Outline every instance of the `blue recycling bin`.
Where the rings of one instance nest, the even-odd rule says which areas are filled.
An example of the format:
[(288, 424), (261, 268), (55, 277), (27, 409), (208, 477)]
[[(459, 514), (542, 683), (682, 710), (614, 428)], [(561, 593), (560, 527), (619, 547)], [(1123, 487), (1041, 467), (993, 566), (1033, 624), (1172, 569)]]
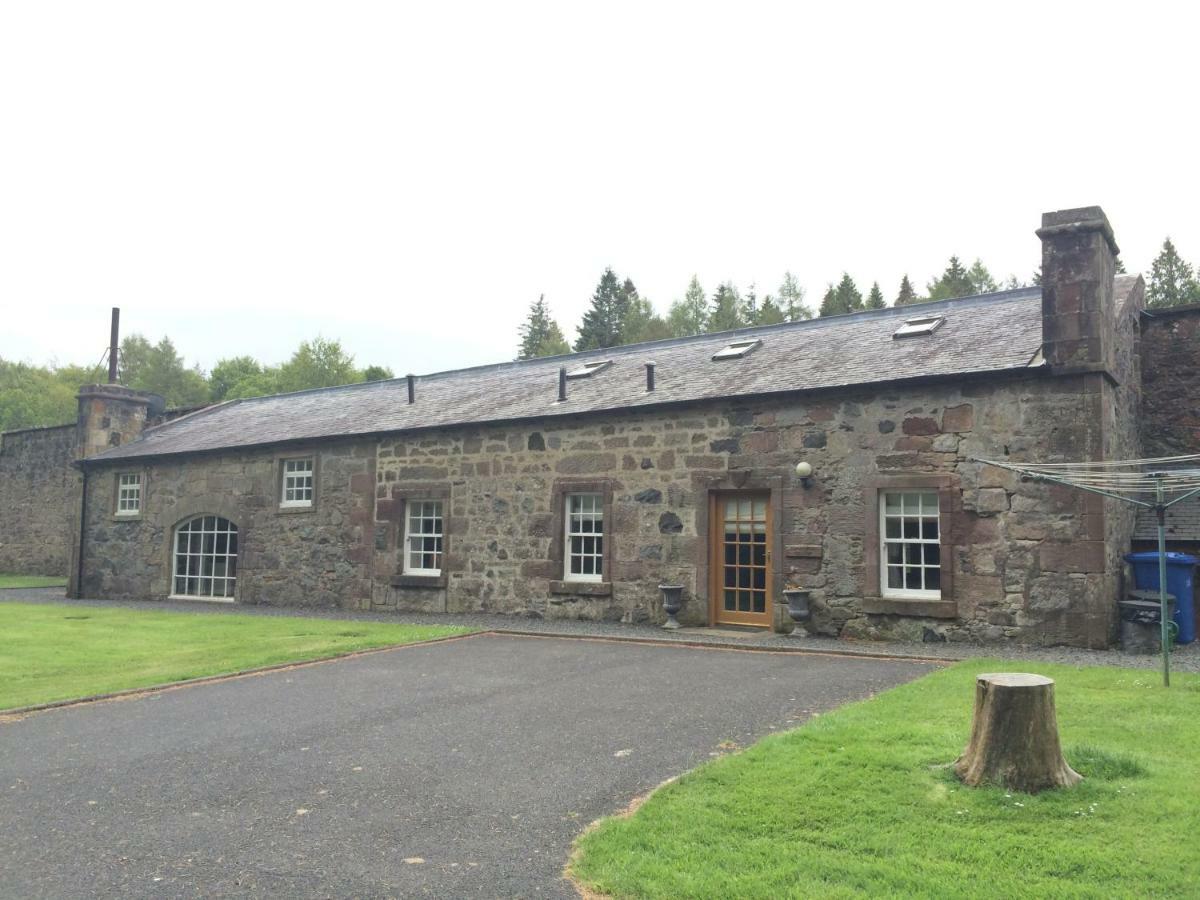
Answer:
[[(1200, 560), (1187, 554), (1176, 552), (1166, 552), (1167, 591), (1178, 599), (1173, 619), (1178, 627), (1177, 643), (1184, 644), (1193, 642), (1196, 637), (1194, 607), (1194, 571)], [(1159, 591), (1159, 554), (1154, 551), (1129, 554), (1124, 558), (1132, 565), (1135, 584), (1138, 590)]]

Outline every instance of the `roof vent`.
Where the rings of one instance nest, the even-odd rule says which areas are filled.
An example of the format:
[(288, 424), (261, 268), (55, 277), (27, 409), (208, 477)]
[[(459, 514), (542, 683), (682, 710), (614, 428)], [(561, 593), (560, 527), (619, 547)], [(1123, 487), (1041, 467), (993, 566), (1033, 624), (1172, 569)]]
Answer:
[(761, 339), (746, 339), (748, 340), (735, 341), (713, 355), (712, 360), (719, 360), (740, 358), (746, 356), (762, 345)]
[(904, 324), (892, 334), (894, 339), (930, 334), (940, 327), (945, 321), (945, 315), (935, 314), (909, 318), (905, 320)]
[(607, 360), (584, 363), (582, 366), (567, 372), (566, 377), (570, 379), (586, 378), (611, 366), (612, 360)]

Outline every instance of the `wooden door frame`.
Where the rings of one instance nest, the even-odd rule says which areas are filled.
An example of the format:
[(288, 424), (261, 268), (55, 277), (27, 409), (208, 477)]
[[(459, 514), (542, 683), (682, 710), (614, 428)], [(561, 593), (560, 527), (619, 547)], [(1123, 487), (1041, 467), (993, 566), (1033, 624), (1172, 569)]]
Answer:
[(714, 533), (719, 533), (719, 524), (713, 528), (715, 496), (728, 492), (755, 492), (768, 494), (768, 580), (767, 615), (773, 618), (773, 605), (780, 601), (783, 582), (783, 510), (784, 476), (755, 476), (751, 471), (739, 470), (717, 477), (696, 476), (693, 483), (698, 497), (703, 497), (703, 502), (697, 504), (697, 535), (696, 582), (697, 600), (702, 602), (707, 611), (707, 621), (710, 626), (717, 625), (717, 603), (720, 596), (713, 586), (714, 572), (720, 570), (720, 566), (712, 566)]

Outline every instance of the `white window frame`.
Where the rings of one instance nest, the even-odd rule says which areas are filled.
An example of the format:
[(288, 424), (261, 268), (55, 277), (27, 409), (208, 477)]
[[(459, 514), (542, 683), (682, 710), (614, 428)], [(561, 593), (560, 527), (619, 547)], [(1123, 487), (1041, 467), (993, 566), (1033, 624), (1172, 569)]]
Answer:
[[(941, 599), (946, 560), (941, 552), (941, 537), (942, 529), (939, 494), (936, 490), (910, 488), (881, 490), (878, 495), (879, 533), (879, 575), (881, 596), (886, 598), (932, 600)], [(937, 568), (939, 588), (935, 589), (890, 588), (888, 574), (888, 544), (905, 546), (905, 555), (909, 545), (938, 545), (938, 563), (934, 566), (924, 564), (924, 550), (922, 550), (922, 562), (919, 567), (922, 571), (922, 583), (924, 583), (924, 569)], [(914, 518), (920, 523), (931, 518), (937, 522), (937, 535), (933, 538), (925, 538), (923, 524), (918, 524), (918, 538), (904, 538), (904, 522)], [(926, 515), (926, 504), (923, 498), (915, 515), (910, 515), (904, 497), (932, 498), (934, 516)], [(888, 515), (887, 500), (889, 496), (902, 497), (899, 514)], [(887, 538), (887, 525), (889, 518), (900, 522), (900, 538)], [(905, 561), (900, 567), (906, 582), (908, 570), (915, 566)]]
[[(280, 508), (307, 508), (313, 506), (315, 495), (315, 460), (312, 456), (288, 458), (281, 460), (280, 497)], [(307, 497), (288, 499), (289, 490), (295, 492), (307, 491)], [(309, 479), (307, 487), (295, 485), (305, 478)], [(300, 464), (306, 464), (306, 468), (300, 468)]]
[[(440, 576), (444, 567), (445, 535), (444, 501), (439, 498), (406, 500), (404, 514), (403, 573), (407, 575), (428, 576)], [(435, 553), (441, 565), (435, 568), (413, 567), (411, 555), (413, 551), (411, 543), (413, 539), (425, 540), (433, 537), (436, 541), (435, 551), (419, 550), (422, 559), (429, 552)], [(413, 530), (414, 519), (421, 523), (430, 519), (437, 520), (435, 530), (425, 532), (423, 524), (419, 526), (422, 530)], [(434, 507), (436, 512), (429, 513), (429, 507)]]
[(119, 473), (117, 477), (117, 498), (115, 515), (119, 517), (134, 517), (141, 515), (141, 506), (143, 478), (141, 473)]
[[(172, 531), (171, 579), (169, 599), (199, 600), (229, 603), (235, 602), (240, 539), (238, 526), (232, 521), (216, 515), (199, 515), (179, 523)], [(187, 593), (186, 588), (189, 580), (197, 581), (199, 590), (195, 593)], [(203, 583), (208, 580), (208, 592), (203, 591)], [(181, 580), (185, 590), (178, 590)], [(218, 581), (222, 591), (217, 592)], [(218, 549), (223, 542), (225, 549)], [(186, 549), (181, 545), (186, 542)]]
[[(602, 583), (605, 577), (604, 566), (605, 518), (604, 493), (588, 491), (565, 493), (564, 498), (564, 512), (563, 577), (565, 581)], [(574, 528), (577, 518), (582, 525), (584, 510), (580, 509), (579, 513), (572, 513), (573, 500), (590, 497), (591, 508), (588, 521), (599, 521), (599, 530), (586, 531)], [(599, 549), (589, 553), (573, 553), (572, 538), (599, 538)], [(590, 558), (594, 561), (593, 566), (597, 571), (590, 573), (572, 572), (572, 560)]]

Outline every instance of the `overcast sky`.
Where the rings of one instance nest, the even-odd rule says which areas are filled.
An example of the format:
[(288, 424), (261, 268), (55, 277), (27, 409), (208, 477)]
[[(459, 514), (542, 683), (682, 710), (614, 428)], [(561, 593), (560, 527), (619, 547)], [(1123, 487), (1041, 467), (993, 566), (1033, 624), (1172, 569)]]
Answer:
[(696, 272), (709, 292), (723, 279), (771, 293), (789, 268), (815, 301), (847, 269), (864, 290), (877, 279), (890, 303), (906, 271), (921, 289), (952, 253), (984, 259), (995, 275), (1028, 278), (1041, 260), (1035, 229), (1044, 210), (1100, 203), (1110, 216), (1129, 271), (1146, 270), (1167, 233), (1189, 260), (1200, 263), (1200, 110), (1196, 56), (1200, 17), (1177, 3), (820, 4), (482, 3), (26, 2), (0, 6), (0, 357), (94, 364), (107, 344), (109, 307), (121, 306), (124, 332), (171, 337), (187, 360), (205, 366), (238, 353), (281, 362), (305, 337), (337, 337), (359, 362), (421, 373), (512, 358), (526, 307), (542, 292), (569, 338), (605, 265), (628, 277), (664, 311)]

